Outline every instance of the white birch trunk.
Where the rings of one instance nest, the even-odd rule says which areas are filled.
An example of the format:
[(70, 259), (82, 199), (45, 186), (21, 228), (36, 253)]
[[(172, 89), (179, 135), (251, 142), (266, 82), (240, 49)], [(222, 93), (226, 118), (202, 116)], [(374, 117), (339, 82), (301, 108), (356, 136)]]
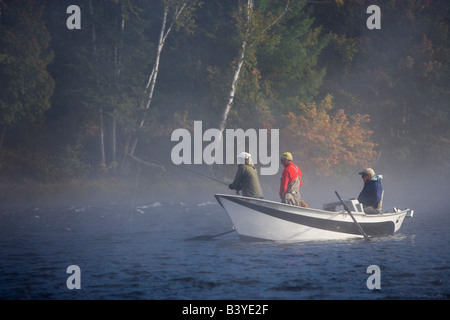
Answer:
[[(241, 69), (245, 60), (245, 55), (250, 35), (255, 30), (251, 30), (251, 25), (254, 5), (253, 0), (247, 0), (247, 11), (246, 30), (242, 42), (241, 47), (233, 76), (226, 106), (222, 118), (220, 125), (220, 130), (222, 134), (225, 128), (227, 119), (234, 100), (235, 95)], [(290, 7), (290, 0), (287, 0), (285, 7), (283, 12), (260, 32), (266, 32), (278, 22), (288, 11)], [(242, 12), (242, 10), (239, 6), (239, 12)]]
[[(157, 78), (159, 68), (161, 52), (162, 52), (166, 39), (172, 29), (173, 26), (186, 6), (184, 3), (180, 8), (175, 11), (174, 17), (170, 25), (166, 30), (167, 21), (167, 17), (169, 12), (169, 6), (166, 4), (164, 8), (163, 21), (161, 27), (160, 35), (158, 43), (158, 47), (156, 52), (155, 61), (154, 65), (147, 84), (145, 92), (148, 92), (148, 96), (145, 105), (145, 109), (149, 109), (151, 105)], [(130, 149), (130, 155), (134, 157), (134, 153), (138, 142), (138, 138), (136, 135)], [(145, 118), (142, 118), (138, 126), (138, 130), (142, 128), (145, 122)]]
[(248, 0), (247, 5), (247, 11), (246, 30), (243, 38), (239, 55), (238, 59), (234, 73), (231, 84), (231, 88), (228, 97), (227, 103), (222, 118), (220, 125), (221, 134), (225, 128), (227, 119), (234, 100), (235, 95), (241, 69), (244, 62), (247, 44), (250, 33), (250, 29), (251, 19), (253, 11), (253, 0)]
[[(120, 49), (116, 44), (115, 49), (115, 76), (118, 82), (121, 73), (122, 59), (122, 54), (121, 50), (123, 46), (123, 37), (125, 26), (125, 14), (123, 0), (121, 3), (121, 9), (120, 32), (120, 45), (119, 43)], [(116, 133), (117, 125), (117, 120), (114, 111), (112, 116), (111, 139), (111, 160), (113, 163), (117, 163), (117, 137)], [(115, 166), (113, 171), (116, 172)]]
[[(101, 107), (100, 106), (99, 115), (99, 127), (100, 133), (99, 137), (100, 157), (100, 166), (105, 168), (106, 164), (105, 150), (104, 133), (103, 107)], [(90, 16), (91, 16), (92, 24), (92, 29), (91, 38), (93, 47), (93, 51), (96, 57), (97, 54), (96, 39), (96, 31), (94, 22), (94, 13), (93, 9), (92, 0), (89, 0)]]

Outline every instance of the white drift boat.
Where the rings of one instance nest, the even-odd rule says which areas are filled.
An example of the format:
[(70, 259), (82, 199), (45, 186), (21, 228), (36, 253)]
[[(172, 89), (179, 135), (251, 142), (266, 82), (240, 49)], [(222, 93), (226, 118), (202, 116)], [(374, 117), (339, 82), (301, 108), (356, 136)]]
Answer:
[[(341, 202), (336, 202), (324, 204), (323, 210), (294, 206), (268, 200), (225, 194), (215, 194), (216, 199), (228, 214), (239, 236), (243, 240), (301, 241), (320, 240), (333, 240), (363, 237), (358, 224), (368, 237), (391, 235), (399, 230), (406, 216), (412, 217), (414, 211), (409, 209), (399, 210), (395, 208), (392, 213), (372, 214), (365, 214), (361, 204), (356, 200), (349, 200), (343, 201), (352, 214), (348, 214)], [(358, 223), (353, 222), (352, 215)]]

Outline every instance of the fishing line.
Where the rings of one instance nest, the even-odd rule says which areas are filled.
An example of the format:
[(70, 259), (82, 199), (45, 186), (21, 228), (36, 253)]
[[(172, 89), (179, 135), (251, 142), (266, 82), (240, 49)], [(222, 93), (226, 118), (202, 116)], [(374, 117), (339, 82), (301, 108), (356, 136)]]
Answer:
[(178, 168), (183, 169), (187, 171), (198, 175), (211, 180), (222, 184), (228, 186), (228, 184), (223, 181), (213, 178), (209, 176), (193, 170), (191, 170), (187, 168), (179, 166), (177, 166), (173, 164), (170, 164), (177, 167)]
[[(134, 192), (130, 209), (130, 224), (131, 232), (133, 229), (133, 213), (135, 209), (135, 203), (139, 181), (139, 175), (141, 160), (140, 158), (137, 158), (138, 162), (136, 174), (135, 184), (135, 188)], [(211, 180), (221, 184), (224, 185), (228, 186), (228, 183), (225, 182), (214, 178), (196, 171), (167, 162), (159, 161), (161, 160), (152, 159), (152, 161), (158, 162), (163, 164), (166, 165), (168, 164), (177, 168), (185, 170), (189, 172), (200, 176)]]
[(162, 164), (168, 164), (177, 168), (185, 170), (189, 172), (203, 177), (219, 183), (224, 185), (228, 186), (228, 183), (225, 182), (214, 178), (196, 171), (183, 167), (182, 166), (173, 164), (174, 163), (159, 161), (161, 160), (152, 159), (152, 161), (158, 162)]

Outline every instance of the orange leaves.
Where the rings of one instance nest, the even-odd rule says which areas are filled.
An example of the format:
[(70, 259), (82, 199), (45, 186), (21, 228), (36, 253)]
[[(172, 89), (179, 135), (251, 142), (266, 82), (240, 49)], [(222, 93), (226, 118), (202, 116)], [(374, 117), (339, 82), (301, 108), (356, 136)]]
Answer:
[(342, 7), (344, 4), (344, 0), (335, 0), (335, 2), (338, 7)]
[(282, 149), (291, 150), (299, 156), (302, 167), (309, 171), (327, 175), (333, 175), (347, 171), (356, 166), (364, 166), (374, 162), (377, 158), (376, 144), (371, 141), (372, 131), (366, 129), (365, 124), (370, 120), (368, 115), (357, 114), (349, 118), (341, 108), (332, 114), (332, 96), (327, 96), (317, 105), (316, 103), (302, 104), (299, 113), (295, 114), (291, 112), (282, 117), (284, 128), (282, 132)]

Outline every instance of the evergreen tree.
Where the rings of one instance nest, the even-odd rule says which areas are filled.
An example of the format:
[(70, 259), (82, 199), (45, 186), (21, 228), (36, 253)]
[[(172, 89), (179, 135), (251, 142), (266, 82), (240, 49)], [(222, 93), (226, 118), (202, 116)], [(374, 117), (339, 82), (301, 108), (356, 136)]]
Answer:
[(41, 119), (45, 111), (51, 107), (50, 99), (53, 93), (55, 84), (46, 67), (53, 61), (53, 51), (50, 46), (50, 35), (42, 18), (44, 6), (40, 2), (32, 1), (4, 1), (0, 2), (1, 9), (0, 24), (0, 126), (2, 130), (0, 142), (0, 151), (5, 137), (6, 129), (33, 123)]
[(358, 0), (344, 1), (341, 6), (331, 3), (321, 6), (316, 5), (316, 11), (325, 29), (333, 33), (331, 45), (323, 52), (322, 61), (328, 64), (328, 71), (322, 91), (331, 92), (335, 97), (335, 103), (350, 113), (366, 113), (370, 115), (374, 136), (383, 152), (381, 162), (389, 166), (396, 162), (407, 170), (423, 167), (423, 163), (433, 163), (433, 168), (437, 168), (448, 174), (450, 166), (450, 145), (447, 138), (449, 133), (448, 101), (449, 97), (448, 80), (449, 42), (448, 5), (446, 0), (394, 1), (376, 1), (370, 4), (377, 4), (381, 11), (381, 30), (369, 30), (366, 25), (367, 14), (365, 14), (368, 5), (366, 1)]

